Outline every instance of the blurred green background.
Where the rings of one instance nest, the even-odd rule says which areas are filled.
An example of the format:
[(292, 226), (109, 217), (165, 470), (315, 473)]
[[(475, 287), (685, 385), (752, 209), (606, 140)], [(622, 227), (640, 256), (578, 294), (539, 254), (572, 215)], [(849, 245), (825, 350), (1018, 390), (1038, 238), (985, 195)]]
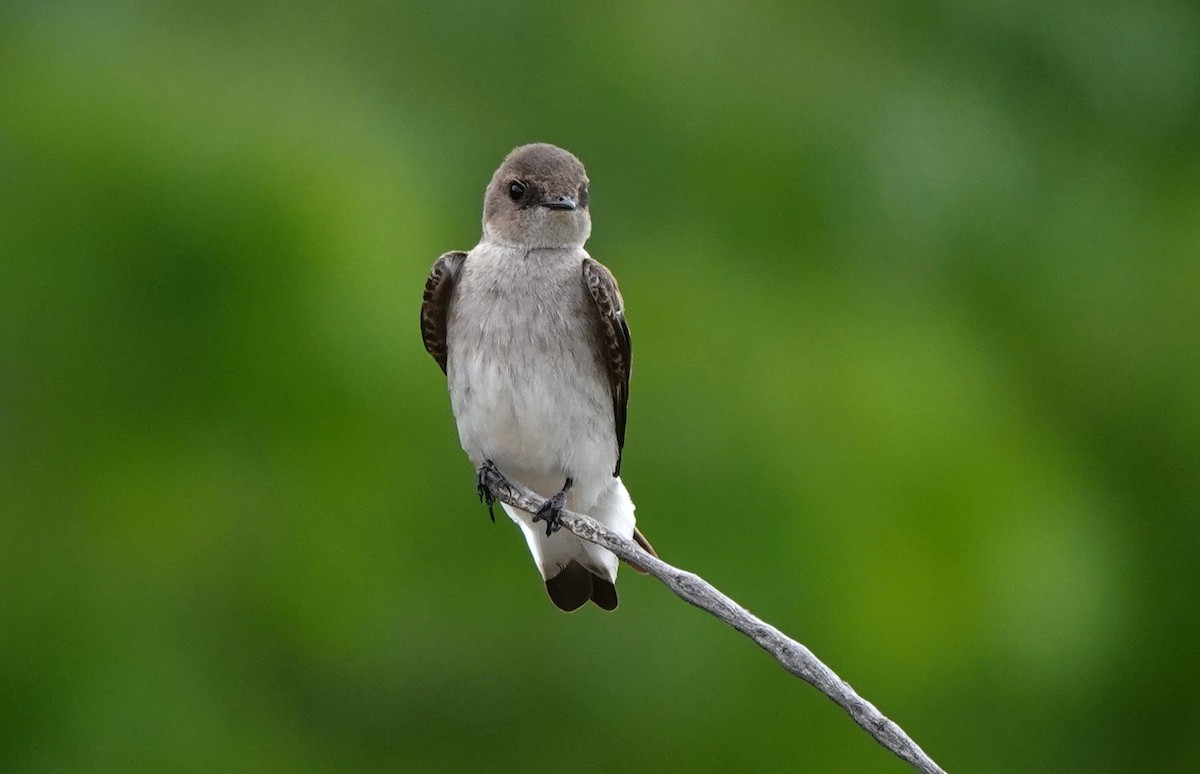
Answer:
[(483, 185), (512, 146), (542, 139), (573, 149), (589, 167), (595, 229), (588, 249), (619, 276), (634, 336), (635, 367), (624, 473), (646, 532), (666, 559), (699, 573), (810, 647), (953, 772), (1196, 771), (1200, 711), (1200, 9), (1175, 0), (911, 3), (253, 3), (8, 2), (0, 12), (0, 770), (7, 772), (415, 771), (907, 771), (835, 707), (741, 637), (626, 568), (619, 612), (561, 615), (547, 599), (517, 529), (488, 523), (455, 431), (441, 374), (421, 346), (416, 319), (425, 272), (440, 253), (476, 243)]

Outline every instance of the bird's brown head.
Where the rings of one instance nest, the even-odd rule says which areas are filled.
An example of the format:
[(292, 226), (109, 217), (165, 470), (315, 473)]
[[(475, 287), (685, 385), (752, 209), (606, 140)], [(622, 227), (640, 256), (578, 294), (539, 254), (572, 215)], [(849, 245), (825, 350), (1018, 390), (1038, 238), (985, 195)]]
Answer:
[(537, 248), (581, 247), (590, 234), (591, 226), (588, 202), (588, 179), (582, 163), (570, 152), (550, 144), (536, 143), (518, 147), (509, 154), (491, 179), (485, 194), (483, 224), (485, 237), (509, 245)]

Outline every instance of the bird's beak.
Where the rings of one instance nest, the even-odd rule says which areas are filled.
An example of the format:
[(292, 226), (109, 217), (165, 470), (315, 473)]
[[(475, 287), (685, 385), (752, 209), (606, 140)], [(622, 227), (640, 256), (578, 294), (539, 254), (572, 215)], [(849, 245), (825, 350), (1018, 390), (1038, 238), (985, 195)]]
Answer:
[(553, 210), (566, 210), (573, 211), (577, 209), (576, 201), (571, 197), (563, 195), (544, 200), (541, 205)]

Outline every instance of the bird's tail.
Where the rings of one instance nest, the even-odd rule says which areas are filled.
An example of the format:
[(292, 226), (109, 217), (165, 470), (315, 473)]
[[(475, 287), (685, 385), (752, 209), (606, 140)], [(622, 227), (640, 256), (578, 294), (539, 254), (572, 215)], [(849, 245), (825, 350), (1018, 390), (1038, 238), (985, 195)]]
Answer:
[[(608, 550), (579, 538), (565, 529), (547, 537), (543, 525), (533, 523), (531, 514), (504, 505), (506, 512), (521, 527), (532, 555), (541, 573), (551, 600), (563, 611), (572, 612), (590, 601), (605, 610), (613, 610), (619, 605), (615, 584), (619, 559)], [(618, 477), (586, 513), (614, 532), (635, 540), (653, 554), (653, 549), (635, 528), (634, 506), (624, 485)]]
[(583, 567), (578, 561), (572, 560), (556, 575), (545, 580), (545, 586), (548, 594), (555, 605), (565, 612), (574, 611), (590, 600), (603, 609), (610, 611), (618, 606), (618, 598), (614, 583)]

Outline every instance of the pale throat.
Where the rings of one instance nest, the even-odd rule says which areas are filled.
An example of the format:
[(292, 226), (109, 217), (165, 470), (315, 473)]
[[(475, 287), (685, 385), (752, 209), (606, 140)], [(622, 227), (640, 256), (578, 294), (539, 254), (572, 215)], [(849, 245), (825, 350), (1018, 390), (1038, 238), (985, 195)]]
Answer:
[(530, 249), (559, 249), (582, 248), (590, 234), (590, 223), (582, 227), (574, 223), (554, 223), (540, 224), (538, 228), (526, 228), (512, 234), (510, 229), (498, 228), (490, 222), (485, 222), (483, 230), (484, 241), (515, 248)]

